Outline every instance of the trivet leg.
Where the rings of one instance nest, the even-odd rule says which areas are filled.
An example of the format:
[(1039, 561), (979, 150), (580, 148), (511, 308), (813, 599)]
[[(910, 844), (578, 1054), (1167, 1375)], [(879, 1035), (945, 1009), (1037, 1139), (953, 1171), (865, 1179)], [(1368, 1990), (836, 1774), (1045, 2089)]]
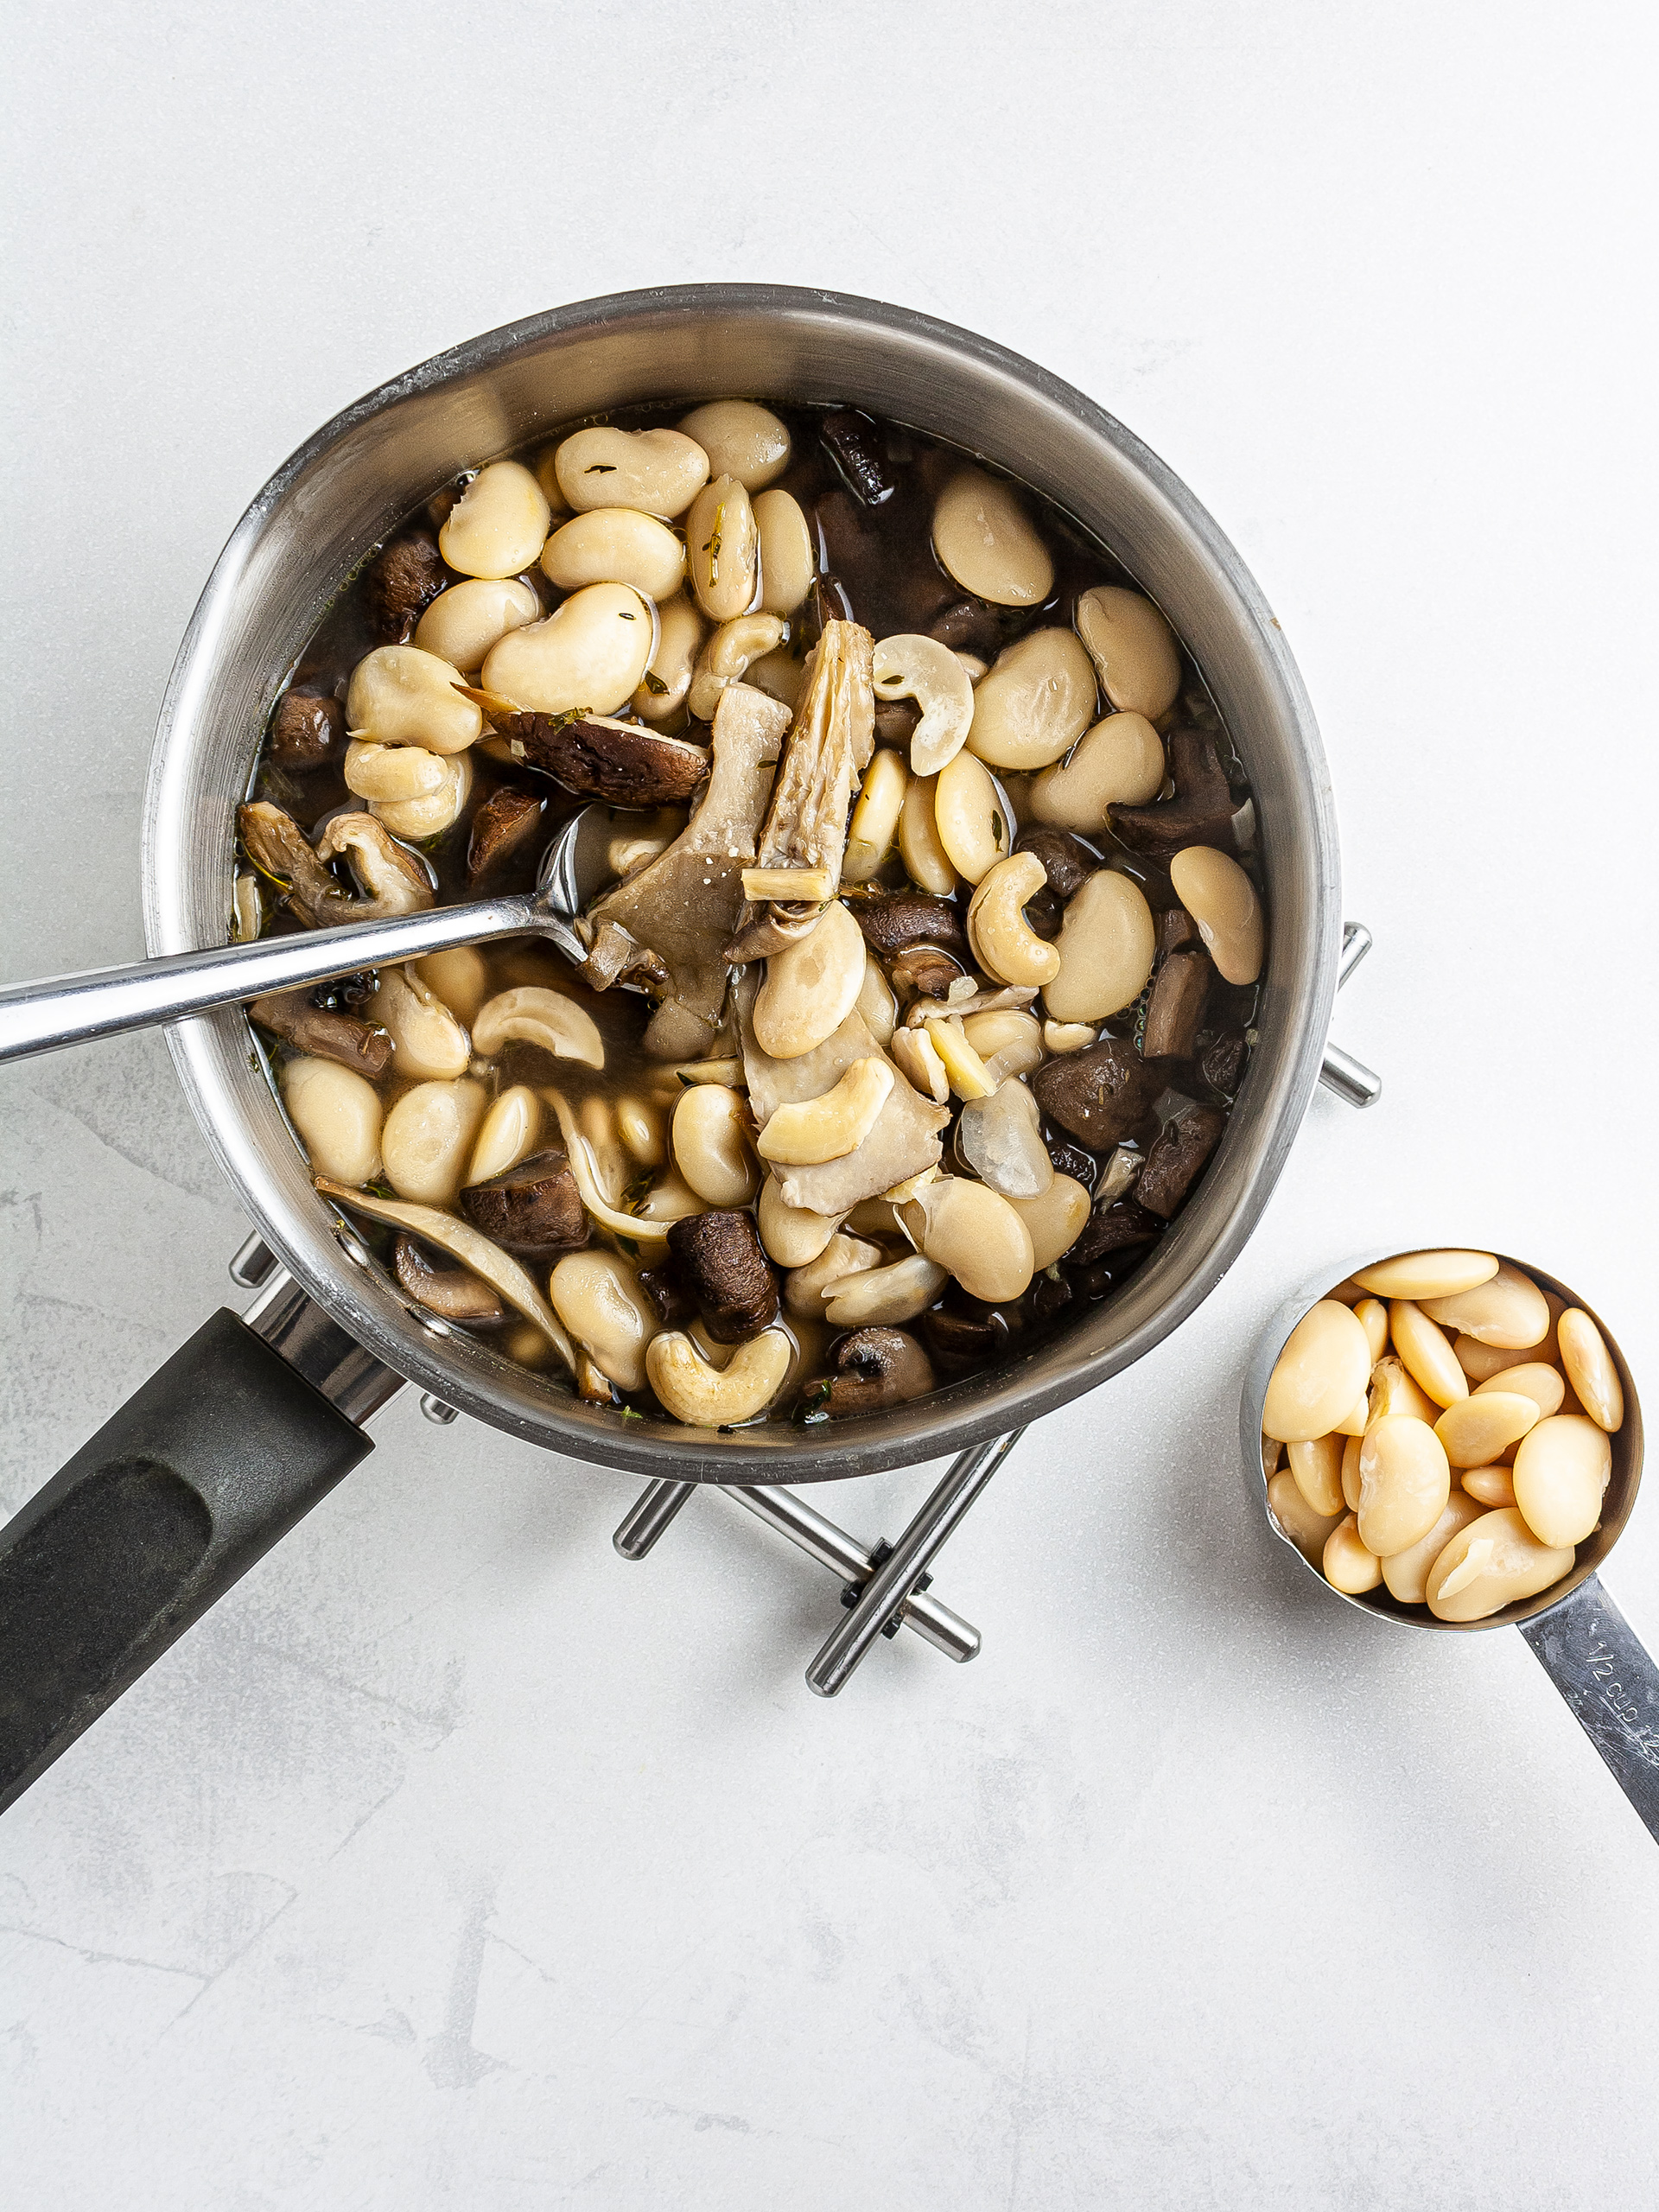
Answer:
[(912, 1592), (918, 1580), (1024, 1432), (1020, 1431), (963, 1453), (955, 1462), (866, 1586), (855, 1605), (829, 1637), (806, 1671), (807, 1685), (820, 1697), (836, 1696), (873, 1644)]
[(646, 1556), (698, 1485), (661, 1478), (649, 1484), (614, 1533), (613, 1541), (615, 1550), (626, 1560), (639, 1560)]

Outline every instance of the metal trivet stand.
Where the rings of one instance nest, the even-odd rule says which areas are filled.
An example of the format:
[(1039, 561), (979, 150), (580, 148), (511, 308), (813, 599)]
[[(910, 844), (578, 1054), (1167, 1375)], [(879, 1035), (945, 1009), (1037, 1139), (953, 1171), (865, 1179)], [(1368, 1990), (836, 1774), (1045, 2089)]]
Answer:
[[(836, 1695), (877, 1641), (907, 1627), (959, 1664), (975, 1657), (982, 1646), (979, 1630), (931, 1595), (931, 1565), (1020, 1439), (1022, 1429), (960, 1454), (896, 1541), (868, 1548), (785, 1487), (703, 1484), (660, 1478), (648, 1485), (613, 1535), (614, 1548), (626, 1560), (644, 1560), (696, 1491), (715, 1491), (784, 1536), (842, 1580), (844, 1615), (804, 1670), (808, 1688), (824, 1698)], [(1381, 1095), (1380, 1077), (1339, 1047), (1327, 1042), (1319, 1082), (1350, 1105), (1367, 1108)], [(1344, 923), (1337, 988), (1344, 984), (1372, 946), (1372, 935), (1364, 924)]]

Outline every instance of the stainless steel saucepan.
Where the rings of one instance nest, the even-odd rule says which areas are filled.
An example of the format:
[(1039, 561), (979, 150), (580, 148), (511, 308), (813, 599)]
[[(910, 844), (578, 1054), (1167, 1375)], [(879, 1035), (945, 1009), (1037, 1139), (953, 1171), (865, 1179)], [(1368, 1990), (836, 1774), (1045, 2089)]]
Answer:
[[(995, 344), (916, 313), (821, 291), (754, 285), (652, 289), (568, 306), (474, 339), (374, 391), (319, 431), (270, 480), (235, 529), (205, 588), (170, 677), (156, 741), (143, 830), (146, 931), (152, 956), (187, 954), (226, 943), (235, 817), (271, 707), (325, 610), (379, 539), (454, 475), (584, 416), (655, 398), (696, 400), (737, 392), (857, 405), (988, 456), (1071, 512), (1158, 601), (1205, 675), (1255, 786), (1272, 924), (1254, 1059), (1223, 1143), (1199, 1189), (1146, 1267), (1117, 1294), (1020, 1360), (879, 1414), (804, 1431), (784, 1423), (719, 1436), (630, 1419), (588, 1404), (415, 1307), (314, 1188), (234, 1007), (191, 1017), (168, 1033), (181, 1082), (210, 1146), (282, 1268), (251, 1325), (226, 1311), (207, 1325), (0, 1534), (0, 1805), (9, 1801), (371, 1446), (359, 1423), (405, 1380), (478, 1419), (565, 1455), (672, 1481), (747, 1484), (811, 1483), (982, 1448), (1125, 1369), (1193, 1313), (1243, 1249), (1272, 1191), (1320, 1075), (1342, 946), (1332, 797), (1313, 717), (1282, 632), (1237, 554), (1185, 486), (1129, 432), (1077, 391)], [(1363, 1081), (1333, 1065), (1332, 1080), (1363, 1097)]]

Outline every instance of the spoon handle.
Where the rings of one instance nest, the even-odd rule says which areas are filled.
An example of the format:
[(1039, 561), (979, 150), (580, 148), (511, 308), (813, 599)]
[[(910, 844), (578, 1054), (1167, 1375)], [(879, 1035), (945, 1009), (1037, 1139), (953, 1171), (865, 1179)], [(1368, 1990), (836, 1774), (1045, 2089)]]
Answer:
[(433, 908), (419, 913), (182, 954), (0, 989), (0, 1062), (19, 1059), (128, 1030), (164, 1024), (215, 1007), (486, 940), (539, 930), (543, 919), (530, 895), (512, 894), (480, 902)]
[(1659, 1842), (1659, 1669), (1593, 1573), (1560, 1603), (1532, 1619), (1518, 1624), (1522, 1635), (1656, 1840)]

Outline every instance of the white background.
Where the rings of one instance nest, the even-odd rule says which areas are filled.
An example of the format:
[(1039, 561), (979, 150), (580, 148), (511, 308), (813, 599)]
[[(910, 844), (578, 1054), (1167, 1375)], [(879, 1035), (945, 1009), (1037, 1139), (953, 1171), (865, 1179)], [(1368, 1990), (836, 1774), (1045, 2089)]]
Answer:
[[(99, 7), (60, 0), (8, 13), (3, 968), (22, 976), (137, 955), (139, 793), (163, 679), (201, 581), (246, 499), (310, 429), (367, 387), (465, 335), (560, 302), (663, 280), (796, 280), (900, 302), (976, 327), (1077, 382), (1145, 436), (1217, 515), (1272, 598), (1321, 715), (1343, 817), (1347, 910), (1376, 931), (1336, 1033), (1386, 1078), (1369, 1116), (1320, 1096), (1248, 1255), (1199, 1314), (1129, 1376), (1032, 1434), (943, 1558), (938, 1592), (984, 1628), (983, 1656), (960, 1671), (910, 1637), (880, 1647), (836, 1705), (810, 1698), (800, 1669), (836, 1613), (830, 1580), (714, 1497), (696, 1500), (647, 1565), (625, 1567), (607, 1541), (636, 1485), (394, 1402), (371, 1458), (0, 1824), (0, 2112), (10, 2201), (48, 2212), (896, 2208), (1637, 2206), (1655, 2192), (1659, 1857), (1517, 1636), (1420, 1636), (1357, 1618), (1268, 1551), (1243, 1499), (1232, 1427), (1246, 1346), (1284, 1291), (1352, 1248), (1450, 1237), (1535, 1256), (1611, 1318), (1639, 1375), (1657, 1375), (1654, 1247), (1654, 54), (1638, 3), (954, 4), (283, 5)], [(3, 1504), (19, 1503), (218, 1302), (244, 1227), (150, 1036), (6, 1071)], [(1608, 1576), (1636, 1628), (1659, 1649), (1659, 1506), (1647, 1501)], [(916, 1470), (820, 1499), (866, 1537), (893, 1531), (927, 1482)]]

